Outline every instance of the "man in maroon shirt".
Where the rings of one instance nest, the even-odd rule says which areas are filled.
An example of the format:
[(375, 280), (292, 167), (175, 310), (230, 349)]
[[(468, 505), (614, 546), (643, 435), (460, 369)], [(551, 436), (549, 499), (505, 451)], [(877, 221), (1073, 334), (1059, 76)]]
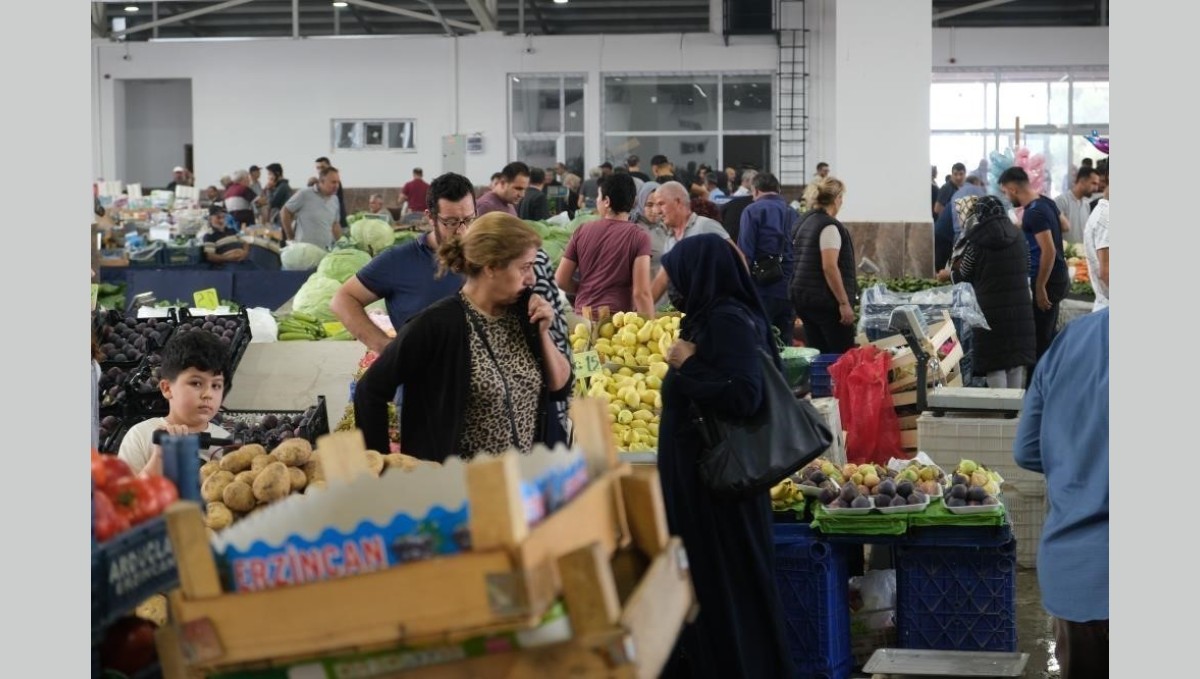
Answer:
[(413, 169), (413, 178), (400, 189), (400, 205), (402, 212), (406, 204), (410, 214), (422, 215), (427, 209), (427, 195), (430, 185), (423, 180), (423, 170), (419, 167)]
[[(650, 278), (651, 240), (647, 232), (629, 220), (629, 213), (635, 203), (637, 191), (632, 176), (628, 174), (614, 174), (598, 179), (597, 209), (604, 218), (583, 225), (572, 235), (555, 275), (557, 285), (568, 293), (575, 292), (574, 307), (578, 313), (585, 306), (597, 311), (606, 306), (611, 313), (634, 311), (647, 320), (653, 318), (655, 310)], [(578, 269), (578, 284), (573, 280)]]
[(530, 183), (530, 169), (525, 163), (517, 161), (505, 166), (501, 172), (499, 180), (493, 184), (493, 188), (478, 199), (476, 203), (477, 216), (481, 217), (489, 212), (500, 211), (505, 212), (513, 216), (518, 216), (515, 206), (521, 202)]

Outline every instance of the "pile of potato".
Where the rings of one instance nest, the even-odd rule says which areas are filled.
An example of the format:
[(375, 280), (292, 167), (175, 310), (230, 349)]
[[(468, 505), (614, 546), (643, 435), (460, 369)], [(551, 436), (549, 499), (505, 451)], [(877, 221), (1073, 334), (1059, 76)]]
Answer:
[[(323, 488), (326, 484), (324, 474), (309, 442), (299, 437), (284, 440), (268, 454), (262, 445), (248, 444), (215, 460), (206, 463), (200, 468), (201, 494), (206, 504), (206, 526), (217, 532), (260, 507), (315, 488)], [(375, 451), (365, 451), (367, 468), (375, 475), (381, 475), (385, 469), (393, 467), (409, 470), (420, 463), (415, 458), (397, 453), (383, 455)]]

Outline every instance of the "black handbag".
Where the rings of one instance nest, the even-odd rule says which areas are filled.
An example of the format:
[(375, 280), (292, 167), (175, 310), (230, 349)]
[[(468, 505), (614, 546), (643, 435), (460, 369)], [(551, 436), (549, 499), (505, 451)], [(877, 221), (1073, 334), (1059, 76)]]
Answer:
[(693, 403), (693, 417), (704, 446), (698, 464), (701, 478), (711, 491), (726, 495), (744, 495), (766, 491), (826, 451), (832, 443), (832, 434), (824, 419), (809, 401), (797, 399), (769, 355), (759, 347), (757, 351), (762, 364), (764, 384), (763, 403), (755, 415), (742, 420), (706, 414)]
[(766, 286), (777, 282), (783, 279), (782, 254), (776, 254), (774, 255), (763, 255), (757, 258), (751, 265), (751, 276), (755, 283), (761, 286)]

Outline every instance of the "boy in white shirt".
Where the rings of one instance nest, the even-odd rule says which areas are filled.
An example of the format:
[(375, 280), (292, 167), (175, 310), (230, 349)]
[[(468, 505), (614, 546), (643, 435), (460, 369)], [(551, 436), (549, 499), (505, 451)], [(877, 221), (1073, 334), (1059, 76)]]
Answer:
[[(128, 464), (134, 473), (144, 475), (162, 475), (162, 454), (160, 446), (152, 444), (153, 433), (161, 429), (175, 436), (205, 432), (214, 438), (230, 439), (230, 433), (209, 421), (218, 413), (223, 401), (225, 380), (224, 372), (229, 360), (228, 348), (214, 335), (201, 330), (174, 335), (162, 350), (161, 380), (159, 386), (169, 405), (168, 416), (149, 419), (131, 427), (122, 441), (118, 456)], [(201, 459), (209, 460), (214, 448), (200, 450)]]

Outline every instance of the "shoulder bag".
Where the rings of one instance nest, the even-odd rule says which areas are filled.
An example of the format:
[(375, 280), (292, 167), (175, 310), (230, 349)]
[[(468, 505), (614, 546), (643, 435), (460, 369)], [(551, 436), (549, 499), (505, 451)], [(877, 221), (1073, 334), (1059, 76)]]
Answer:
[(693, 420), (700, 434), (703, 447), (698, 463), (701, 479), (712, 491), (725, 495), (746, 495), (766, 491), (826, 451), (832, 443), (832, 434), (819, 412), (806, 400), (797, 399), (769, 355), (759, 347), (757, 353), (762, 365), (764, 387), (763, 402), (756, 414), (747, 418), (729, 418), (704, 412), (693, 402)]

